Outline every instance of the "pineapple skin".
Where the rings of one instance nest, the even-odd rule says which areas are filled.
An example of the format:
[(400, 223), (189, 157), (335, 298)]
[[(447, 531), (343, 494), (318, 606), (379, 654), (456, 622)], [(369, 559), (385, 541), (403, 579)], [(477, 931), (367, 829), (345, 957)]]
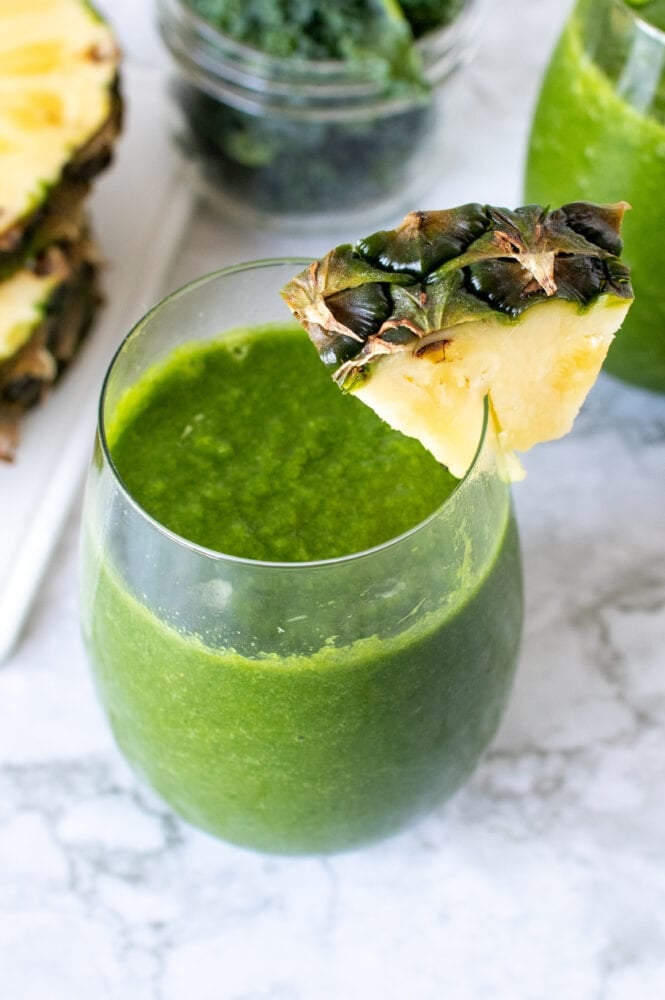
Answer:
[(482, 430), (485, 398), (489, 399), (489, 433), (507, 479), (521, 478), (523, 471), (514, 453), (567, 433), (599, 372), (611, 342), (633, 299), (629, 270), (617, 257), (621, 250), (620, 226), (627, 204), (604, 205), (577, 202), (553, 211), (533, 205), (512, 210), (473, 203), (444, 211), (411, 213), (395, 230), (382, 231), (350, 245), (341, 245), (294, 278), (281, 293), (307, 331), (342, 390), (354, 393), (397, 430), (419, 439), (453, 474), (463, 477), (474, 459)]
[(55, 383), (73, 359), (86, 335), (102, 300), (98, 284), (99, 264), (96, 246), (87, 232), (73, 245), (49, 247), (28, 267), (22, 269), (0, 284), (0, 315), (2, 319), (0, 330), (0, 461), (14, 461), (19, 440), (18, 423), (24, 413), (44, 400)]

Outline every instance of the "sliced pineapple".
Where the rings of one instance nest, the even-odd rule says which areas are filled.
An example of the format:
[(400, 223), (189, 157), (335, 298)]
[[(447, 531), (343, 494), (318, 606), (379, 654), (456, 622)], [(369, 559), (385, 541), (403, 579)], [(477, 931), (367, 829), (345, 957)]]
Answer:
[(19, 265), (26, 253), (34, 251), (36, 233), (50, 215), (49, 199), (69, 185), (66, 198), (83, 200), (89, 180), (108, 163), (120, 121), (120, 102), (117, 86), (119, 53), (110, 29), (86, 0), (0, 0), (0, 271)]
[(69, 269), (65, 255), (59, 251), (48, 255), (52, 263), (43, 273), (27, 268), (16, 273), (0, 285), (0, 365), (13, 357), (31, 337), (36, 325), (41, 322), (54, 290), (69, 273)]
[(86, 232), (76, 243), (50, 246), (30, 264), (0, 283), (0, 460), (13, 459), (18, 438), (17, 422), (21, 414), (41, 400), (74, 355), (89, 326), (100, 299), (97, 287), (98, 257), (95, 245)]
[(446, 211), (410, 213), (397, 229), (379, 232), (351, 246), (341, 245), (293, 279), (283, 291), (284, 299), (309, 334), (340, 387), (357, 395), (393, 427), (418, 439), (457, 476), (463, 476), (473, 460), (481, 433), (485, 397), (489, 398), (490, 432), (507, 475), (518, 479), (523, 470), (514, 453), (567, 433), (599, 372), (612, 339), (633, 300), (628, 269), (618, 258), (622, 246), (619, 234), (626, 203), (602, 206), (578, 202), (553, 211), (530, 205), (513, 211), (473, 203)]

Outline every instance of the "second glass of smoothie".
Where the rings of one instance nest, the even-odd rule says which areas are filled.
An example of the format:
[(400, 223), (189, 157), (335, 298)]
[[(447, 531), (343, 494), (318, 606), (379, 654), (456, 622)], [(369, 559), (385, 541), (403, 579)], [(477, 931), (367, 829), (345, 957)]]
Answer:
[(517, 655), (522, 617), (521, 568), (509, 487), (499, 476), (481, 430), (475, 462), (463, 480), (454, 480), (416, 441), (402, 437), (334, 385), (303, 330), (294, 327), (278, 291), (306, 262), (268, 261), (231, 268), (197, 281), (161, 303), (128, 335), (109, 370), (101, 399), (97, 445), (86, 492), (82, 560), (83, 631), (98, 691), (118, 743), (132, 766), (187, 820), (231, 842), (271, 852), (302, 853), (342, 850), (386, 836), (442, 802), (467, 779), (496, 729), (509, 692)]
[(547, 69), (534, 118), (526, 171), (526, 197), (530, 202), (556, 204), (579, 200), (614, 202), (625, 199), (631, 206), (624, 223), (627, 262), (632, 267), (635, 303), (608, 355), (605, 369), (624, 380), (665, 393), (665, 298), (663, 294), (665, 207), (665, 19), (662, 3), (649, 2), (631, 5), (623, 0), (577, 0)]

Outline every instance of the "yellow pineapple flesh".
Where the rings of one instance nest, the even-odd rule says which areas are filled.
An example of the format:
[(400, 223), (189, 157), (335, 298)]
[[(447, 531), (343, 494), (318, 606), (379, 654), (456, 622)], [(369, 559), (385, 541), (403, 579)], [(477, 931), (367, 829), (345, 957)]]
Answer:
[(38, 213), (54, 189), (66, 181), (86, 179), (103, 166), (119, 126), (119, 104), (117, 82), (119, 54), (110, 29), (85, 0), (0, 0), (0, 254), (12, 252), (21, 245), (26, 225)]

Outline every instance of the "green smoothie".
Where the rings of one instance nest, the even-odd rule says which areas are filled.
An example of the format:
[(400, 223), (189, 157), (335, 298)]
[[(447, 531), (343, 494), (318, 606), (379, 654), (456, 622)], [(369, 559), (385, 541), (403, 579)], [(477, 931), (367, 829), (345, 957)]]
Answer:
[[(630, 9), (610, 0), (583, 0), (573, 13), (556, 48), (544, 80), (533, 123), (526, 173), (526, 197), (530, 202), (560, 204), (575, 200), (610, 202), (625, 200), (633, 207), (624, 220), (625, 258), (632, 270), (636, 302), (609, 353), (605, 369), (629, 381), (660, 391), (665, 391), (665, 297), (663, 293), (665, 207), (665, 84), (662, 78), (665, 53), (662, 36), (634, 30)], [(643, 7), (645, 17), (649, 17), (650, 4)]]
[(147, 376), (125, 396), (109, 431), (111, 452), (119, 474), (134, 498), (158, 521), (193, 542), (227, 554), (268, 561), (305, 561), (338, 557), (366, 549), (397, 536), (428, 516), (448, 496), (458, 481), (417, 442), (392, 431), (371, 409), (337, 389), (303, 329), (294, 324), (257, 330), (251, 335), (241, 330), (207, 345), (186, 345), (176, 350), (167, 363)]
[[(387, 835), (445, 799), (467, 778), (496, 729), (512, 680), (521, 624), (521, 572), (508, 486), (482, 468), (459, 484), (416, 443), (390, 430), (359, 402), (338, 391), (301, 328), (266, 327), (229, 335), (217, 342), (180, 348), (126, 392), (107, 424), (109, 450), (131, 502), (109, 484), (102, 457), (89, 483), (84, 530), (82, 590), (84, 633), (100, 694), (119, 745), (136, 770), (186, 819), (220, 837), (258, 849), (286, 853), (339, 850)], [(169, 532), (233, 556), (214, 556), (177, 541)], [(378, 549), (352, 559), (348, 553), (379, 545)], [(252, 559), (283, 560), (284, 565), (265, 565)], [(296, 559), (327, 558), (308, 567)]]

